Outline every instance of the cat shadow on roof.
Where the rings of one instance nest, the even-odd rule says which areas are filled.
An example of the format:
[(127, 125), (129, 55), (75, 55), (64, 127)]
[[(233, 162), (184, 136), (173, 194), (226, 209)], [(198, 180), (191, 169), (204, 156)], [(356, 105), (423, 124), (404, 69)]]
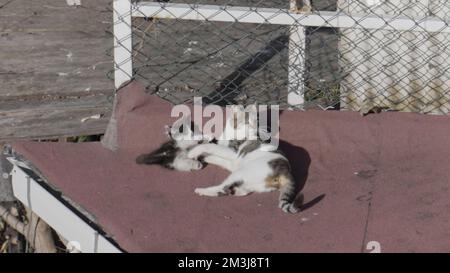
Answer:
[[(296, 206), (302, 211), (307, 209), (313, 206), (321, 201), (325, 197), (325, 193), (305, 203), (304, 197), (302, 191), (306, 184), (308, 177), (309, 169), (311, 162), (311, 158), (307, 150), (302, 147), (294, 145), (281, 139), (279, 141), (279, 148), (283, 153), (290, 163), (291, 168), (291, 172), (297, 184), (296, 185), (298, 194), (295, 202)], [(271, 117), (271, 110), (269, 107), (266, 112), (261, 113), (266, 116)], [(271, 132), (272, 125), (270, 117), (267, 120), (269, 129)], [(285, 110), (279, 110), (279, 116), (281, 117)], [(273, 126), (277, 126), (275, 123)]]
[(306, 184), (308, 178), (309, 168), (311, 163), (311, 159), (309, 154), (307, 150), (301, 147), (292, 144), (282, 140), (279, 141), (279, 147), (289, 161), (291, 166), (291, 172), (294, 177), (297, 184), (299, 194), (298, 195), (295, 202), (296, 206), (302, 211), (306, 210), (314, 206), (323, 200), (325, 194), (320, 195), (307, 202), (306, 203), (302, 191)]

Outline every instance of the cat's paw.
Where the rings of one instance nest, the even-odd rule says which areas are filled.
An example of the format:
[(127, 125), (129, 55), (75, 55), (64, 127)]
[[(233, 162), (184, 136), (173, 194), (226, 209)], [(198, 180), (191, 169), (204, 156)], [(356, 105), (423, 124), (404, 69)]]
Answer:
[(201, 188), (196, 188), (194, 191), (194, 193), (200, 196), (204, 196), (206, 192), (205, 189)]
[(201, 162), (197, 161), (193, 161), (192, 163), (191, 170), (193, 171), (197, 170), (201, 170), (204, 166)]
[(210, 197), (218, 196), (218, 193), (215, 191), (210, 190), (212, 189), (206, 188), (196, 188), (194, 191), (197, 195), (202, 196), (212, 196)]
[(294, 205), (296, 204), (290, 203), (280, 202), (279, 207), (284, 211), (282, 212), (294, 214), (299, 212), (301, 210)]

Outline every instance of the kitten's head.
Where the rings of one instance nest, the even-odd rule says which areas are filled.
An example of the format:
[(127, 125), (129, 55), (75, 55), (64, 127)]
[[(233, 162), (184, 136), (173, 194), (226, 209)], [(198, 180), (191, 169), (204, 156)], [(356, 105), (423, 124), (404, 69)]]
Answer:
[(201, 132), (199, 128), (194, 122), (187, 120), (176, 121), (172, 126), (165, 126), (166, 134), (170, 140), (173, 140), (176, 144), (176, 146), (182, 149), (187, 149), (199, 144), (206, 143), (212, 140), (208, 136), (204, 136)]
[(248, 139), (256, 139), (258, 130), (258, 114), (256, 105), (251, 105), (244, 108), (243, 106), (239, 105), (233, 105), (229, 107), (229, 111), (230, 115), (228, 118), (226, 126), (226, 130), (229, 130), (230, 136), (235, 137), (233, 140)]

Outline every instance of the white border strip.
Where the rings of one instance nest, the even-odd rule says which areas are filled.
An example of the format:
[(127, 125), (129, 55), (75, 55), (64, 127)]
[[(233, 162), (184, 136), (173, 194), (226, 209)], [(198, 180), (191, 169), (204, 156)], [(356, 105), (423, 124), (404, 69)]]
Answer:
[(33, 179), (26, 174), (19, 166), (15, 164), (15, 160), (13, 158), (11, 161), (14, 165), (12, 172), (12, 184), (15, 197), (28, 207), (67, 240), (74, 246), (79, 247), (82, 252), (89, 253), (120, 253), (120, 250), (79, 217)]
[(149, 2), (140, 2), (133, 5), (132, 14), (135, 17), (151, 17), (165, 19), (177, 19), (209, 21), (267, 24), (291, 25), (323, 27), (390, 30), (424, 32), (441, 32), (450, 33), (450, 23), (435, 17), (413, 18), (402, 16), (377, 15), (346, 14), (342, 11), (336, 12), (329, 12), (321, 11), (320, 13), (304, 14), (291, 12), (285, 9), (240, 7), (208, 5), (177, 4)]

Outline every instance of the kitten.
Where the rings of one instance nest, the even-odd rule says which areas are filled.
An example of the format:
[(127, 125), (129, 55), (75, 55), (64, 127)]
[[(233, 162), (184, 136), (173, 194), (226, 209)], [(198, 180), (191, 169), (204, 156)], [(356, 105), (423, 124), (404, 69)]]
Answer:
[(303, 4), (302, 9), (301, 7), (299, 11), (305, 13), (309, 13), (313, 10), (313, 6), (312, 5), (311, 0), (303, 0)]
[(303, 5), (310, 11), (313, 9), (312, 2), (311, 0), (303, 0)]
[(312, 12), (314, 8), (313, 9), (312, 1), (310, 0), (303, 0), (301, 5), (298, 0), (292, 0), (291, 3), (291, 11), (293, 11), (295, 13), (299, 13), (308, 14)]
[(170, 140), (163, 144), (156, 150), (148, 154), (142, 154), (136, 158), (136, 163), (139, 164), (149, 164), (147, 165), (156, 164), (168, 169), (182, 171), (191, 171), (203, 169), (205, 163), (200, 160), (187, 158), (187, 152), (196, 145), (209, 142), (209, 141), (202, 138), (202, 140), (194, 140), (194, 138), (186, 138), (187, 134), (191, 134), (195, 131), (193, 122), (191, 122), (191, 128), (185, 131), (186, 126), (180, 126), (178, 131), (172, 129), (172, 127), (166, 126), (166, 133)]
[(254, 140), (248, 139), (240, 140), (225, 138), (235, 132), (239, 133), (247, 129), (251, 135), (255, 133), (257, 129), (256, 122), (250, 120), (246, 127), (245, 121), (236, 125), (236, 116), (245, 116), (245, 112), (234, 109), (232, 119), (227, 120), (224, 132), (217, 144), (211, 143), (198, 145), (190, 150), (186, 156), (193, 159), (203, 156), (205, 162), (219, 166), (231, 172), (229, 176), (219, 185), (205, 188), (199, 188), (195, 189), (195, 193), (202, 196), (223, 196), (227, 195), (244, 196), (253, 192), (268, 192), (276, 190), (280, 190), (279, 206), (284, 212), (295, 213), (298, 211), (294, 204), (298, 191), (298, 186), (293, 177), (288, 159), (275, 147), (265, 143), (259, 139)]

